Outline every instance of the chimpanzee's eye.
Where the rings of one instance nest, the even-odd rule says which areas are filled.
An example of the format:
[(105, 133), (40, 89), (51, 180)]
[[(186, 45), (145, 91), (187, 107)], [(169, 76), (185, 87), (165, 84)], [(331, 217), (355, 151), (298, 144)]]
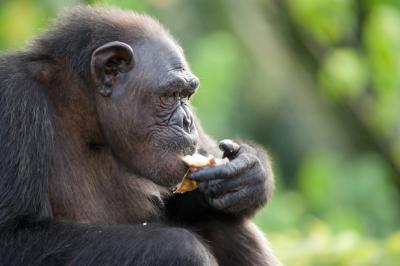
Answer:
[(171, 101), (171, 97), (167, 96), (161, 96), (160, 99), (162, 104), (169, 104)]
[(183, 91), (180, 96), (181, 96), (181, 99), (184, 100), (188, 100), (193, 93), (191, 93), (187, 91)]
[(176, 98), (174, 99), (179, 100), (180, 96), (180, 93), (177, 91), (176, 90), (173, 94), (173, 98)]
[(178, 96), (172, 95), (164, 95), (166, 96), (161, 96), (160, 98), (161, 102), (163, 105), (167, 105), (167, 106), (175, 104), (179, 99)]

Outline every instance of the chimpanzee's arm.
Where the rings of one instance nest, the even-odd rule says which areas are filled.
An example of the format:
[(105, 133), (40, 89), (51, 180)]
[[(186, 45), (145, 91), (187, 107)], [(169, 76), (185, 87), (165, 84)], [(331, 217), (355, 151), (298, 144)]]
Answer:
[(217, 266), (215, 259), (206, 246), (195, 234), (181, 228), (150, 224), (144, 225), (126, 225), (104, 226), (81, 225), (74, 223), (56, 223), (50, 221), (42, 222), (13, 224), (9, 226), (0, 225), (0, 260), (2, 265), (141, 265), (208, 265)]

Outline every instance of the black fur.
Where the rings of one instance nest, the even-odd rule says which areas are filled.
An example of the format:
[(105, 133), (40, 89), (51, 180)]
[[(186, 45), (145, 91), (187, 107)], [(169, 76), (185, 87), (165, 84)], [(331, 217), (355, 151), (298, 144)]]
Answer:
[[(270, 251), (261, 245), (248, 224), (247, 217), (237, 217), (222, 213), (210, 207), (198, 192), (169, 198), (162, 207), (159, 216), (163, 222), (125, 225), (93, 225), (54, 220), (50, 204), (48, 179), (53, 170), (53, 161), (56, 156), (55, 147), (56, 129), (54, 119), (54, 108), (61, 108), (50, 101), (48, 79), (53, 73), (47, 71), (49, 66), (55, 66), (61, 62), (71, 67), (87, 88), (90, 84), (90, 56), (94, 49), (105, 43), (116, 40), (131, 42), (134, 38), (140, 38), (143, 32), (152, 30), (156, 33), (160, 26), (155, 22), (131, 24), (127, 35), (128, 28), (124, 26), (124, 18), (116, 18), (120, 13), (104, 9), (80, 8), (73, 10), (46, 34), (35, 41), (33, 46), (27, 51), (0, 56), (0, 265), (219, 265), (278, 265)], [(57, 82), (52, 81), (51, 86), (58, 86)], [(112, 18), (104, 21), (105, 16)]]
[[(53, 148), (53, 129), (51, 115), (51, 109), (46, 92), (32, 75), (31, 66), (44, 58), (36, 58), (27, 53), (10, 54), (0, 57), (0, 209), (0, 265), (196, 265), (212, 265), (212, 259), (199, 239), (184, 229), (152, 224), (146, 225), (132, 225), (100, 226), (53, 222), (49, 205), (47, 179), (50, 171)], [(174, 243), (172, 251), (164, 246), (172, 241)]]
[(17, 221), (21, 219), (38, 220), (51, 217), (47, 193), (47, 180), (52, 152), (53, 134), (54, 134), (50, 115), (51, 111), (45, 91), (40, 86), (32, 77), (27, 65), (32, 62), (28, 55), (21, 53), (0, 57), (0, 175), (0, 224), (13, 220)]
[[(0, 56), (0, 265), (208, 265), (213, 263), (201, 241), (184, 229), (152, 224), (146, 225), (124, 225), (106, 226), (82, 225), (75, 223), (62, 223), (53, 221), (48, 197), (48, 181), (53, 153), (54, 128), (52, 120), (52, 112), (46, 89), (37, 79), (36, 65), (46, 63), (62, 58), (68, 58), (83, 80), (87, 80), (87, 73), (89, 57), (93, 47), (119, 37), (115, 30), (104, 28), (108, 25), (97, 25), (90, 17), (74, 16), (66, 25), (60, 26), (37, 41), (36, 45), (29, 51)], [(174, 242), (173, 251), (164, 247), (166, 243)], [(93, 34), (97, 29), (97, 42), (91, 42)], [(102, 36), (101, 32), (108, 32)]]

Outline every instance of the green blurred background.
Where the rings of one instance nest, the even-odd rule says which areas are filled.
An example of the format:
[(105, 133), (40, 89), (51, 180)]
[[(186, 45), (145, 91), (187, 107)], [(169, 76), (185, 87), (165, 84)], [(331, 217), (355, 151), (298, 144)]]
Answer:
[(206, 130), (216, 139), (237, 137), (255, 140), (268, 148), (274, 160), (274, 167), (277, 178), (277, 190), (272, 201), (255, 219), (268, 236), (274, 250), (286, 265), (400, 265), (400, 108), (400, 0), (390, 0), (176, 0), (120, 1), (14, 0), (0, 2), (0, 50), (7, 51), (23, 48), (33, 36), (44, 31), (49, 22), (65, 7), (81, 3), (108, 4), (151, 14), (168, 27), (184, 48), (189, 62), (202, 83), (199, 93), (194, 97), (193, 102)]

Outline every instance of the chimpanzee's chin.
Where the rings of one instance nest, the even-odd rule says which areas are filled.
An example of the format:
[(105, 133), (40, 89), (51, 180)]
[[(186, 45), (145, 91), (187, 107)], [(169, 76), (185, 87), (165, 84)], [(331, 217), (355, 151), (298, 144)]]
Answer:
[(187, 155), (191, 155), (195, 153), (197, 149), (197, 146), (193, 145), (189, 146), (187, 146), (187, 147), (183, 149), (182, 154), (183, 156)]

